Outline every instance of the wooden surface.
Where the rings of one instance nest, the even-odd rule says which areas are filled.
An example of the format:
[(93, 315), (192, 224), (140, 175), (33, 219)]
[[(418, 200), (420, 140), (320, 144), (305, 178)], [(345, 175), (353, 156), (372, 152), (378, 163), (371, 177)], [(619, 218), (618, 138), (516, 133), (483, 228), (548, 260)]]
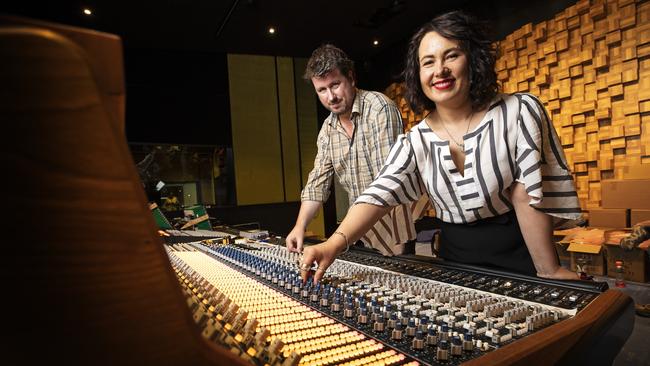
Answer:
[(2, 222), (5, 228), (0, 274), (4, 282), (1, 308), (3, 317), (2, 363), (6, 365), (58, 364), (75, 365), (193, 365), (237, 364), (239, 360), (230, 353), (204, 341), (194, 324), (159, 238), (122, 131), (111, 121), (110, 104), (104, 102), (85, 51), (69, 40), (47, 29), (3, 25), (0, 30), (0, 114), (3, 130), (0, 158), (3, 174), (1, 189), (3, 196)]

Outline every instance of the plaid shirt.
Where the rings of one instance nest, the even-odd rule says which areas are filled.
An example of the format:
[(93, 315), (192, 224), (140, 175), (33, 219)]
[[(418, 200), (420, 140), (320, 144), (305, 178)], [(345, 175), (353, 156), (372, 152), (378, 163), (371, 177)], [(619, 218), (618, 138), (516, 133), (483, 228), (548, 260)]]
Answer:
[[(369, 186), (380, 171), (398, 135), (404, 132), (399, 110), (389, 98), (378, 92), (358, 90), (352, 108), (351, 117), (354, 127), (352, 138), (348, 137), (339, 121), (338, 115), (331, 113), (323, 124), (318, 136), (318, 150), (313, 167), (301, 196), (301, 201), (314, 201), (325, 202), (330, 195), (334, 174), (348, 194), (351, 206), (358, 196)], [(405, 242), (415, 239), (416, 233), (413, 224), (412, 212), (415, 208), (418, 218), (425, 207), (426, 202), (417, 202), (398, 206), (378, 221), (373, 228), (360, 239), (367, 245), (379, 250), (386, 255), (402, 254)]]

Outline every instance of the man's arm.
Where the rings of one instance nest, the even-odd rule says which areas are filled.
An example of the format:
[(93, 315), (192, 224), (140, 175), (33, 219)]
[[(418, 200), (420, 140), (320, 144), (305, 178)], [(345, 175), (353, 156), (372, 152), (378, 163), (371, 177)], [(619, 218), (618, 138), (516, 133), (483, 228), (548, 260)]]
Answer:
[(288, 250), (294, 252), (302, 252), (305, 231), (308, 225), (314, 217), (322, 205), (322, 202), (316, 201), (308, 201), (302, 201), (298, 216), (294, 227), (288, 235), (286, 239), (286, 245)]

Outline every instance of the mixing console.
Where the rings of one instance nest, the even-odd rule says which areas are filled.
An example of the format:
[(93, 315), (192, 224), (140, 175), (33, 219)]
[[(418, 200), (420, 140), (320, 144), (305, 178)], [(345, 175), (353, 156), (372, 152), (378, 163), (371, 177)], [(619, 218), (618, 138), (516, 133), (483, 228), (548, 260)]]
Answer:
[(550, 283), (525, 277), (501, 276), (495, 272), (478, 271), (457, 266), (452, 268), (414, 260), (389, 258), (358, 251), (347, 252), (334, 262), (320, 283), (302, 283), (296, 265), (299, 255), (276, 245), (255, 242), (243, 245), (216, 244), (205, 240), (201, 242), (169, 245), (167, 250), (177, 274), (188, 295), (188, 302), (204, 337), (222, 345), (252, 364), (304, 365), (366, 365), (461, 364), (524, 338), (537, 331), (570, 318), (596, 298), (601, 290), (598, 284), (583, 286)]

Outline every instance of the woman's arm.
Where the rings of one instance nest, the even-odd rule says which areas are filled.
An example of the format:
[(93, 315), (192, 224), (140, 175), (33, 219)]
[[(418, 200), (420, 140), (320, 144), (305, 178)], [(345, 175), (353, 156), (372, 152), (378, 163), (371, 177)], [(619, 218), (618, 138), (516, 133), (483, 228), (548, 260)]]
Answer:
[[(317, 245), (306, 247), (304, 248), (302, 263), (309, 264), (317, 263), (318, 267), (314, 274), (314, 281), (317, 282), (322, 278), (326, 270), (332, 263), (338, 254), (344, 251), (348, 245), (352, 245), (358, 240), (382, 217), (393, 207), (387, 206), (386, 207), (363, 203), (359, 203), (352, 206), (344, 219), (333, 235), (326, 241)], [(304, 270), (300, 273), (305, 282), (310, 274), (310, 273)]]
[(515, 182), (512, 187), (512, 200), (519, 225), (527, 247), (532, 258), (539, 277), (558, 279), (568, 279), (575, 280), (579, 279), (577, 274), (559, 265), (555, 248), (552, 239), (552, 217), (540, 211), (535, 209), (529, 205), (530, 198), (523, 184)]

